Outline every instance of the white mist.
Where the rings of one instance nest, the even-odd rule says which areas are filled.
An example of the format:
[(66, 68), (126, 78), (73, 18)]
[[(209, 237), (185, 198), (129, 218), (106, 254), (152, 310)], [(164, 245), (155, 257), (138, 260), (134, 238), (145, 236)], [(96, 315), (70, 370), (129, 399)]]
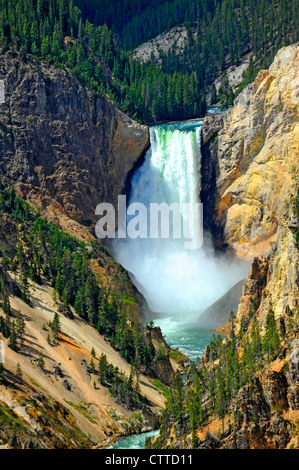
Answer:
[[(135, 277), (137, 286), (145, 297), (152, 311), (174, 316), (189, 323), (247, 274), (248, 265), (226, 256), (215, 256), (207, 235), (204, 235), (204, 248), (197, 250), (185, 250), (184, 239), (139, 239), (114, 239), (112, 246), (114, 257)], [(182, 204), (199, 202), (200, 186), (200, 170), (201, 160), (200, 127), (201, 121), (150, 127), (151, 147), (146, 156), (144, 164), (135, 174), (132, 181), (132, 190), (129, 203), (141, 202), (147, 207), (153, 202), (170, 204), (174, 202)], [(190, 220), (194, 219), (193, 213)]]

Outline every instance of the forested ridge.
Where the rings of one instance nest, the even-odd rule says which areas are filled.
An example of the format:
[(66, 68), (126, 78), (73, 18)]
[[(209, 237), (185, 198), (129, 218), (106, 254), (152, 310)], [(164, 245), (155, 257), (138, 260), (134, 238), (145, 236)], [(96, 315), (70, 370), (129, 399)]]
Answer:
[[(244, 78), (243, 86), (253, 80), (258, 70), (269, 65), (278, 49), (298, 39), (298, 9), (295, 0), (274, 1), (270, 0), (225, 0), (217, 2), (213, 0), (136, 1), (76, 0), (0, 0), (0, 46), (5, 52), (9, 48), (19, 52), (24, 60), (32, 57), (49, 61), (59, 66), (65, 66), (75, 72), (82, 82), (98, 94), (107, 93), (121, 109), (133, 117), (146, 123), (162, 121), (187, 119), (202, 116), (206, 110), (206, 94), (214, 78), (229, 65), (237, 64), (246, 52), (253, 51), (255, 59)], [(189, 39), (186, 49), (178, 56), (173, 49), (164, 59), (161, 67), (152, 63), (142, 64), (131, 58), (130, 50), (142, 42), (178, 24), (186, 25)], [(235, 96), (224, 82), (221, 93), (222, 102), (225, 107), (232, 103)]]
[(118, 105), (125, 112), (137, 119), (147, 122), (174, 119), (185, 119), (205, 114), (205, 97), (194, 74), (182, 74), (179, 70), (170, 75), (152, 64), (143, 65), (132, 59), (127, 52), (116, 45), (112, 33), (106, 26), (94, 26), (91, 22), (82, 20), (81, 11), (74, 5), (72, 0), (29, 1), (21, 0), (0, 0), (0, 46), (4, 52), (10, 49), (19, 52), (24, 61), (32, 59), (38, 60), (43, 59), (58, 66), (67, 67), (76, 74), (83, 84), (92, 89), (97, 95), (108, 94)]
[[(101, 1), (104, 13), (99, 17), (97, 8), (99, 1), (76, 0), (86, 18), (94, 18), (95, 22), (107, 24), (117, 36), (120, 46), (129, 50), (177, 25), (186, 26), (188, 40), (185, 49), (178, 54), (175, 47), (167, 54), (161, 54), (162, 70), (170, 74), (180, 70), (184, 74), (194, 72), (201, 89), (207, 91), (213, 80), (229, 66), (238, 65), (245, 54), (251, 51), (254, 58), (237, 93), (241, 91), (247, 84), (253, 81), (258, 71), (263, 68), (268, 68), (279, 48), (298, 41), (299, 14), (297, 0), (175, 0), (171, 1), (153, 0), (146, 2), (129, 2), (125, 0), (118, 2)], [(230, 90), (220, 91), (225, 105), (232, 104), (234, 97)], [(229, 88), (225, 78), (222, 86)]]

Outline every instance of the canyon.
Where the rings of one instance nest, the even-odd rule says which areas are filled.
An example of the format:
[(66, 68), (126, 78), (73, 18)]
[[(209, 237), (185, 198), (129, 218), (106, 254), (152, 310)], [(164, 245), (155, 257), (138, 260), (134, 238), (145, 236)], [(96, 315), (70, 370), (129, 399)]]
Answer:
[[(211, 231), (217, 234), (216, 243), (220, 248), (222, 243), (231, 248), (237, 256), (251, 258), (257, 255), (269, 253), (270, 244), (275, 240), (280, 220), (284, 217), (291, 197), (294, 193), (294, 181), (298, 176), (298, 98), (299, 88), (298, 75), (299, 61), (298, 43), (279, 51), (269, 69), (260, 72), (253, 84), (249, 85), (236, 99), (234, 105), (223, 115), (206, 117), (202, 129), (203, 151), (203, 180), (202, 199), (206, 213), (205, 219), (211, 227)], [(210, 187), (216, 188), (211, 192)]]
[[(214, 239), (217, 248), (222, 251), (224, 247), (240, 257), (248, 257), (253, 263), (242, 286), (239, 304), (232, 316), (226, 311), (227, 323), (221, 331), (227, 334), (221, 348), (234, 344), (236, 357), (240, 367), (257, 330), (264, 340), (269, 333), (269, 319), (272, 314), (273, 328), (279, 331), (279, 344), (277, 353), (259, 367), (257, 355), (252, 358), (253, 374), (229, 401), (225, 412), (220, 417), (211, 412), (207, 424), (190, 433), (190, 414), (186, 410), (175, 423), (169, 420), (163, 429), (163, 435), (157, 438), (158, 446), (181, 448), (236, 448), (240, 449), (265, 448), (296, 448), (298, 444), (298, 362), (295, 358), (298, 335), (298, 304), (299, 300), (298, 263), (298, 128), (298, 59), (299, 47), (295, 44), (279, 51), (269, 70), (261, 71), (252, 85), (248, 86), (238, 97), (234, 106), (223, 115), (206, 117), (202, 127), (203, 183), (201, 195), (204, 203), (206, 229), (217, 235)], [(201, 391), (205, 412), (213, 398), (209, 393), (207, 384), (213, 377), (213, 373), (221, 374), (220, 360), (213, 346), (207, 348), (198, 366), (199, 377), (205, 377)], [(191, 375), (184, 394), (191, 393), (195, 385)], [(213, 319), (216, 326), (224, 312), (214, 304), (219, 316)], [(215, 188), (214, 192), (207, 189), (211, 186)]]
[[(200, 197), (204, 210), (204, 228), (211, 234), (215, 248), (220, 254), (224, 251), (253, 263), (243, 286), (234, 324), (237, 332), (241, 329), (242, 318), (247, 319), (253, 300), (258, 304), (255, 315), (263, 332), (269, 310), (273, 310), (277, 324), (286, 324), (291, 317), (293, 327), (288, 329), (283, 339), (284, 354), (255, 378), (254, 400), (261, 405), (263, 423), (254, 428), (248, 418), (253, 406), (242, 388), (232, 403), (224, 420), (225, 426), (216, 418), (206, 427), (197, 431), (201, 447), (271, 447), (296, 445), (296, 427), (298, 423), (298, 371), (290, 361), (289, 343), (298, 336), (298, 249), (294, 240), (298, 224), (294, 210), (294, 201), (298, 185), (298, 153), (299, 43), (280, 49), (271, 67), (259, 73), (255, 81), (240, 94), (232, 107), (224, 113), (204, 117), (201, 133), (201, 188)], [(106, 96), (97, 97), (81, 85), (78, 79), (69, 72), (44, 63), (23, 62), (18, 55), (9, 53), (1, 56), (0, 78), (5, 83), (5, 103), (0, 104), (1, 173), (3, 184), (13, 184), (19, 194), (45, 217), (64, 230), (87, 244), (94, 241), (95, 206), (104, 201), (117, 206), (118, 194), (129, 195), (132, 176), (142, 164), (149, 146), (149, 129), (128, 117)], [(96, 352), (107, 351), (108, 358), (130, 375), (128, 364), (88, 325), (75, 326), (69, 319), (63, 318), (64, 342), (54, 350), (47, 345), (42, 325), (57, 308), (52, 297), (51, 286), (45, 284), (44, 289), (30, 286), (37, 302), (31, 310), (11, 295), (13, 308), (26, 313), (31, 320), (29, 329), (52, 359), (63, 362), (64, 369), (68, 371), (69, 356), (76, 365), (71, 373), (76, 388), (84, 384), (84, 389), (76, 396), (85, 405), (79, 409), (72, 406), (72, 414), (58, 401), (63, 385), (57, 391), (33, 366), (24, 392), (14, 391), (11, 395), (1, 387), (1, 406), (35, 431), (40, 431), (44, 407), (41, 392), (46, 389), (56, 407), (66, 430), (75, 415), (79, 428), (94, 437), (83, 442), (85, 446), (92, 447), (97, 440), (107, 443), (107, 437), (124, 434), (121, 419), (116, 423), (107, 409), (113, 408), (128, 420), (132, 415), (101, 390), (97, 392), (86, 382), (80, 361), (89, 356), (92, 344), (96, 344)], [(92, 268), (99, 282), (121, 290), (124, 284), (129, 295), (127, 307), (131, 314), (144, 321), (150, 317), (149, 309), (126, 271), (105, 250), (101, 266), (92, 261)], [(151, 427), (156, 427), (165, 399), (145, 374), (142, 378), (142, 393), (152, 398), (155, 413), (147, 417)], [(178, 361), (157, 362), (156, 377), (166, 384), (171, 383), (175, 371), (188, 364), (188, 359), (182, 355)], [(237, 406), (244, 416), (233, 436), (229, 420)], [(156, 350), (167, 347), (159, 330), (154, 330), (150, 335)], [(24, 359), (10, 352), (7, 365), (13, 375), (17, 362)], [(28, 432), (25, 441), (2, 439), (8, 447), (28, 445)], [(26, 400), (33, 393), (33, 400), (40, 411), (35, 415)], [(187, 432), (175, 436), (179, 447), (183, 447)], [(50, 436), (43, 445), (59, 445), (59, 439)], [(9, 241), (4, 218), (2, 222), (4, 246)], [(164, 445), (168, 446), (176, 424), (173, 422)], [(73, 404), (73, 397), (69, 391), (64, 398)], [(279, 417), (274, 413), (278, 405), (283, 409)], [(222, 433), (217, 442), (210, 438)], [(92, 421), (100, 423), (100, 432)], [(289, 371), (282, 370), (288, 361)], [(209, 367), (208, 355), (203, 357)], [(69, 446), (70, 442), (65, 438), (64, 445)], [(100, 404), (107, 400), (107, 408)], [(29, 370), (24, 361), (23, 370)], [(19, 405), (20, 397), (25, 404)]]

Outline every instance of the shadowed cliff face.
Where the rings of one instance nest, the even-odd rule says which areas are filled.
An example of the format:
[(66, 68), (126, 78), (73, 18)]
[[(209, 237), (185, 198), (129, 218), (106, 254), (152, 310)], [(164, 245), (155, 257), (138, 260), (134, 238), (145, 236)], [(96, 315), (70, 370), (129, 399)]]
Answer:
[(0, 58), (1, 65), (0, 78), (5, 84), (5, 103), (0, 105), (0, 146), (1, 152), (0, 171), (4, 177), (5, 182), (14, 183), (22, 194), (29, 200), (42, 206), (58, 222), (66, 216), (84, 225), (91, 226), (96, 222), (94, 213), (96, 205), (102, 202), (117, 204), (117, 196), (127, 191), (127, 177), (141, 162), (145, 151), (149, 145), (148, 130), (146, 126), (141, 126), (120, 111), (110, 99), (105, 96), (98, 98), (91, 92), (82, 87), (77, 79), (67, 71), (43, 64), (37, 65), (30, 61), (25, 64), (17, 57), (7, 55)]
[(238, 256), (252, 257), (269, 253), (270, 242), (275, 240), (279, 221), (286, 210), (286, 203), (292, 190), (292, 179), (299, 160), (298, 151), (299, 144), (298, 121), (299, 83), (298, 79), (299, 61), (299, 43), (280, 50), (270, 68), (259, 73), (254, 83), (246, 88), (235, 101), (235, 106), (222, 116), (212, 116), (205, 119), (202, 129), (203, 149), (203, 186), (202, 197), (210, 230), (215, 234), (216, 243), (219, 247), (227, 245), (233, 249)]

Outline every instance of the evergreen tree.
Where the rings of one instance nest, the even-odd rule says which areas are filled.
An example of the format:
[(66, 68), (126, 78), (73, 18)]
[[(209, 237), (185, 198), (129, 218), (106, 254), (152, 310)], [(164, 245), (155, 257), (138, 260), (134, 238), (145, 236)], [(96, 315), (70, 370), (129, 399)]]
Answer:
[(55, 340), (58, 340), (59, 338), (59, 334), (61, 331), (60, 323), (60, 319), (58, 314), (59, 313), (55, 312), (54, 317), (51, 323), (51, 329)]
[(21, 383), (22, 383), (22, 378), (23, 374), (19, 363), (17, 363), (16, 374), (16, 376)]
[(2, 305), (3, 312), (8, 316), (12, 315), (11, 314), (11, 311), (9, 299), (8, 295), (6, 290), (4, 290), (4, 293)]
[(23, 345), (25, 329), (25, 321), (23, 316), (19, 310), (16, 319), (16, 331), (17, 337), (20, 341), (21, 346)]
[(271, 308), (267, 314), (266, 323), (266, 331), (263, 340), (263, 349), (266, 353), (269, 361), (274, 360), (277, 356), (279, 352), (280, 341), (279, 334), (276, 323), (273, 310)]
[(99, 360), (99, 380), (102, 385), (105, 385), (107, 376), (107, 359), (106, 355), (103, 354), (105, 353), (102, 353)]
[(0, 362), (0, 384), (1, 386), (4, 382), (4, 367), (3, 363)]
[(89, 369), (91, 373), (95, 373), (95, 365), (92, 357), (90, 364)]
[(40, 352), (38, 360), (38, 364), (42, 371), (43, 370), (44, 370), (45, 365), (44, 356), (42, 352)]
[(5, 338), (9, 338), (9, 337), (11, 333), (11, 319), (9, 314), (7, 312), (6, 315), (4, 325), (4, 334)]
[(15, 323), (13, 319), (12, 324), (9, 339), (9, 346), (12, 350), (16, 351), (17, 349), (17, 336), (16, 332)]

